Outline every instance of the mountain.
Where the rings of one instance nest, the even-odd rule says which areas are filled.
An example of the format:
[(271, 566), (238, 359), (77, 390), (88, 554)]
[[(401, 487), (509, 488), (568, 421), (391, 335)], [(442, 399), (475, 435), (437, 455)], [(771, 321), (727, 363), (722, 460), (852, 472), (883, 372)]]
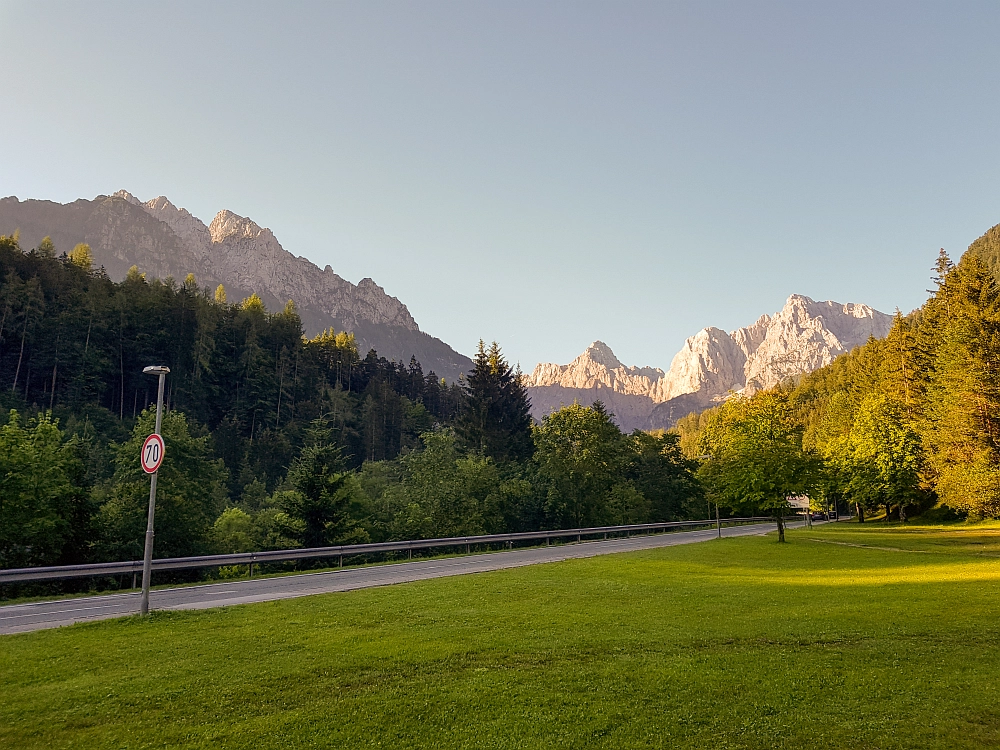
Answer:
[(629, 367), (622, 364), (607, 345), (598, 340), (569, 365), (539, 364), (526, 379), (534, 416), (538, 419), (560, 406), (577, 401), (588, 404), (600, 398), (614, 414), (624, 430), (672, 427), (678, 418), (720, 402), (734, 392), (749, 394), (772, 387), (790, 377), (815, 370), (873, 337), (880, 338), (888, 334), (893, 318), (862, 304), (814, 301), (802, 295), (791, 295), (778, 313), (762, 316), (752, 324), (729, 333), (709, 326), (686, 340), (680, 351), (674, 356), (668, 371), (650, 367)]
[(355, 285), (338, 276), (328, 264), (324, 269), (285, 250), (271, 231), (226, 209), (217, 213), (210, 226), (162, 196), (143, 202), (124, 190), (114, 194), (65, 204), (35, 200), (20, 201), (15, 197), (0, 199), (0, 235), (20, 231), (22, 247), (35, 247), (45, 235), (51, 237), (58, 251), (67, 251), (82, 241), (90, 245), (97, 265), (102, 265), (112, 279), (121, 280), (133, 264), (153, 277), (182, 279), (192, 272), (200, 285), (211, 288), (223, 283), (231, 300), (237, 300), (256, 292), (271, 310), (281, 310), (289, 299), (295, 300), (307, 334), (312, 336), (329, 327), (356, 333), (362, 357), (370, 347), (386, 358), (407, 362), (414, 355), (425, 369), (452, 380), (472, 368), (472, 361), (440, 340), (422, 332), (404, 304), (367, 278)]

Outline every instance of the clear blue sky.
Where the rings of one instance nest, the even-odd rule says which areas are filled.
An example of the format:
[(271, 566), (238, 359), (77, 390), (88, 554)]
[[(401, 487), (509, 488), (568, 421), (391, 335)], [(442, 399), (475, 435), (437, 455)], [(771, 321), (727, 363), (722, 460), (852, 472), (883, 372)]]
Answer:
[(407, 304), (422, 328), (469, 354), (480, 337), (497, 341), (528, 370), (538, 361), (568, 362), (594, 339), (603, 339), (628, 363), (666, 367), (684, 339), (706, 325), (732, 329), (779, 308), (790, 293), (908, 311), (922, 303), (938, 247), (956, 255), (1000, 218), (1000, 57), (996, 50), (1000, 3), (692, 2), (364, 2), (345, 3), (0, 3), (3, 61), (0, 65), (0, 194), (68, 201), (126, 188), (144, 200), (162, 194), (207, 221), (225, 207), (271, 228), (285, 247), (356, 282), (368, 275)]

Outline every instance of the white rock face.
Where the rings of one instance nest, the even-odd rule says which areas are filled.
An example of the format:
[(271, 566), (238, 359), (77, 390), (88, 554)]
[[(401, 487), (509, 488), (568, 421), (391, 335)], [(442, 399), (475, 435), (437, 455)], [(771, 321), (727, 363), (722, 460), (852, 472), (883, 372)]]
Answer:
[(685, 341), (684, 346), (673, 358), (658, 402), (663, 402), (687, 393), (709, 393), (713, 395), (743, 388), (744, 368), (747, 357), (743, 350), (728, 333), (717, 328), (706, 328)]
[(550, 363), (540, 363), (527, 379), (533, 387), (556, 385), (566, 388), (586, 389), (607, 388), (619, 393), (630, 395), (650, 395), (655, 385), (664, 375), (662, 370), (651, 368), (626, 367), (616, 357), (610, 348), (602, 341), (595, 341), (587, 350), (568, 365), (558, 365)]
[(113, 195), (122, 198), (130, 203), (144, 209), (148, 213), (168, 225), (174, 232), (189, 248), (198, 259), (204, 261), (209, 258), (212, 239), (208, 227), (184, 208), (178, 208), (162, 195), (144, 203), (127, 191), (121, 190)]
[[(892, 324), (892, 317), (863, 304), (841, 304), (829, 301), (816, 302), (805, 296), (791, 295), (783, 308), (768, 323), (764, 337), (756, 347), (749, 350), (745, 373), (746, 390), (752, 392), (773, 387), (789, 377), (814, 370), (829, 364), (837, 357), (866, 342), (869, 337), (880, 338), (887, 336)], [(740, 329), (734, 336), (749, 329)]]
[(686, 340), (681, 350), (674, 356), (667, 372), (651, 367), (627, 367), (620, 362), (605, 343), (597, 341), (569, 365), (538, 364), (526, 381), (532, 401), (532, 414), (537, 418), (574, 401), (587, 404), (599, 399), (609, 407), (624, 430), (666, 427), (691, 411), (700, 411), (736, 392), (750, 393), (773, 387), (789, 377), (816, 370), (871, 338), (886, 337), (892, 325), (892, 317), (862, 304), (814, 301), (802, 295), (791, 295), (782, 310), (772, 316), (764, 315), (751, 325), (729, 333), (717, 328), (706, 328)]

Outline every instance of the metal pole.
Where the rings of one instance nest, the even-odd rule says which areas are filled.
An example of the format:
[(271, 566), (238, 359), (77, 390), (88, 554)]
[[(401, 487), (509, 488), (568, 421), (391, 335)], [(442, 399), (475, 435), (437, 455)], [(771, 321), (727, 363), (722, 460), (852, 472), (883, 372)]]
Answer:
[(718, 534), (718, 538), (721, 538), (721, 522), (719, 514), (719, 508), (716, 502), (716, 517)]
[[(156, 493), (158, 470), (151, 475), (149, 502), (144, 552), (140, 614), (144, 616), (148, 614), (149, 608), (149, 594), (154, 533), (154, 521)], [(157, 405), (155, 425), (155, 433), (160, 434), (161, 426), (163, 398), (166, 373), (160, 371), (159, 375)]]

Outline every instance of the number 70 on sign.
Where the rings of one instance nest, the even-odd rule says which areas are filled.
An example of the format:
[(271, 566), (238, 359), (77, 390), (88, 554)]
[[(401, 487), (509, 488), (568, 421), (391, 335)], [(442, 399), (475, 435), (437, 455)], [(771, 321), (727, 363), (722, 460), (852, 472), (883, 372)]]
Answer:
[(141, 454), (141, 464), (144, 471), (149, 474), (155, 473), (161, 465), (163, 459), (165, 446), (162, 436), (156, 433), (148, 435), (143, 444)]

